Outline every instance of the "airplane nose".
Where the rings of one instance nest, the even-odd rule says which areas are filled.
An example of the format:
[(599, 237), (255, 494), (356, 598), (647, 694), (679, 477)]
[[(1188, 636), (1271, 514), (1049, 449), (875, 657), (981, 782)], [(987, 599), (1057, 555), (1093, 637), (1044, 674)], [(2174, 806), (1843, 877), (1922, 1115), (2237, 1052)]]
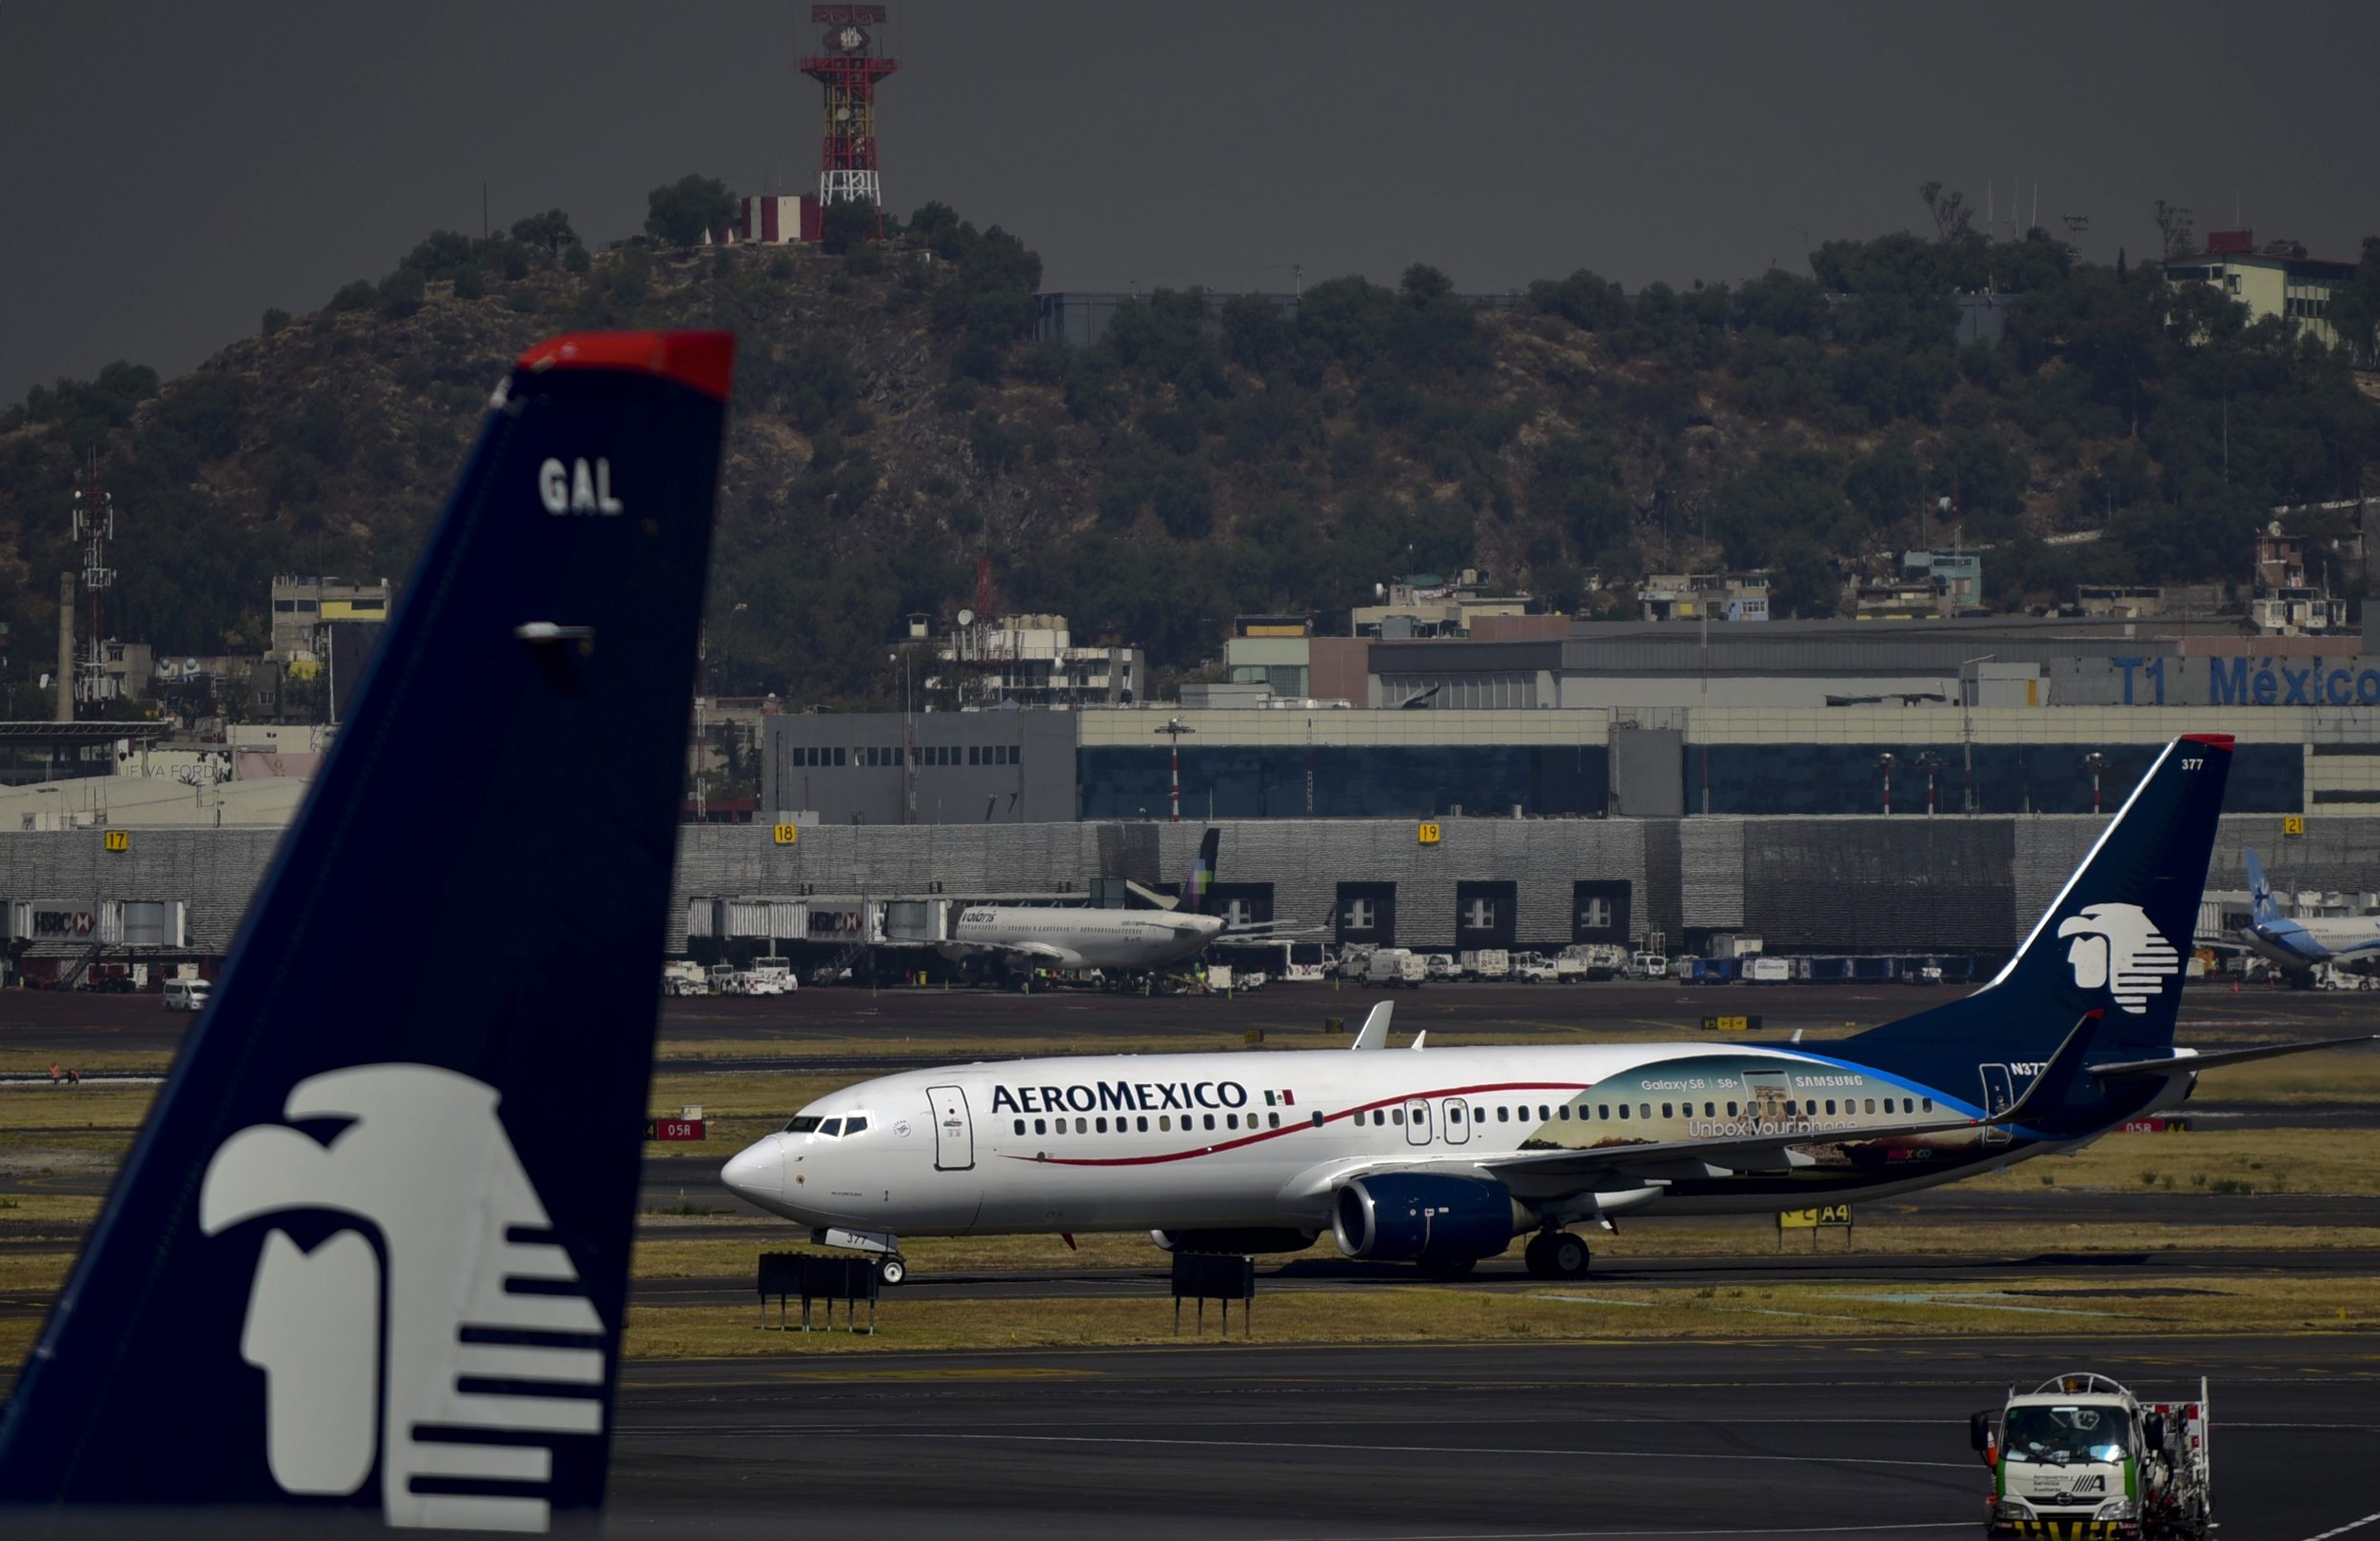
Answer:
[(725, 1164), (721, 1175), (723, 1184), (740, 1197), (761, 1204), (782, 1199), (783, 1183), (783, 1163), (776, 1136), (770, 1136), (740, 1152)]

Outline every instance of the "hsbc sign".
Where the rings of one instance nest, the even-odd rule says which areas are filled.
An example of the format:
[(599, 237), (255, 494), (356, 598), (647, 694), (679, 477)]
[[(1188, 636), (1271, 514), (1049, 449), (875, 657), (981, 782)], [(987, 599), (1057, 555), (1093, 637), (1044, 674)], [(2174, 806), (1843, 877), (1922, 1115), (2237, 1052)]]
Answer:
[(69, 939), (89, 938), (96, 933), (97, 918), (91, 909), (60, 909), (29, 907), (29, 933), (34, 939)]

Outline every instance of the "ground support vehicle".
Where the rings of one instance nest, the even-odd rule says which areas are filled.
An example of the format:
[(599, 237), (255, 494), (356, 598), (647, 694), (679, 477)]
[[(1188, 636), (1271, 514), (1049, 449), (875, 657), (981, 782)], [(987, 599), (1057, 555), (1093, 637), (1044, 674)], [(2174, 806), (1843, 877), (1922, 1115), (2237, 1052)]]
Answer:
[(1512, 973), (1512, 956), (1509, 949), (1478, 949), (1458, 954), (1458, 962), (1468, 977), (1481, 980), (1509, 978)]
[(664, 996), (677, 997), (705, 996), (711, 993), (710, 974), (697, 961), (681, 959), (665, 961), (663, 968), (662, 987)]
[(2202, 1377), (2195, 1401), (2146, 1402), (2112, 1378), (2092, 1373), (2071, 1373), (2044, 1382), (2030, 1393), (2010, 1393), (2000, 1413), (1979, 1412), (1972, 1419), (1971, 1441), (1994, 1474), (1986, 1508), (1986, 1536), (2072, 1541), (2204, 1541), (2212, 1533), (2209, 1391)]
[(1649, 979), (1663, 978), (1670, 975), (1670, 959), (1660, 952), (1645, 951), (1632, 955), (1630, 960), (1630, 971), (1636, 977)]
[(1461, 971), (1453, 954), (1434, 953), (1424, 957), (1425, 978), (1431, 982), (1445, 982), (1459, 978)]
[(1515, 955), (1512, 965), (1512, 977), (1516, 982), (1543, 983), (1556, 981), (1560, 975), (1555, 962), (1534, 952)]
[(1399, 987), (1419, 988), (1426, 977), (1426, 964), (1422, 956), (1405, 948), (1378, 948), (1368, 957), (1364, 978), (1368, 983), (1393, 988)]

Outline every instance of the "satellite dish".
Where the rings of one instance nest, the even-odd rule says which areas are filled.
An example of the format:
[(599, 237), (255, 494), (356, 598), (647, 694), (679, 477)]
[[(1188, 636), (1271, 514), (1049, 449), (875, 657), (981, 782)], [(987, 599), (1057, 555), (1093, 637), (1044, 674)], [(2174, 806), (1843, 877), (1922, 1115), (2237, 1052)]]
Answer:
[(971, 608), (962, 608), (958, 613), (956, 618), (959, 625), (963, 627), (973, 624), (976, 619), (975, 614)]

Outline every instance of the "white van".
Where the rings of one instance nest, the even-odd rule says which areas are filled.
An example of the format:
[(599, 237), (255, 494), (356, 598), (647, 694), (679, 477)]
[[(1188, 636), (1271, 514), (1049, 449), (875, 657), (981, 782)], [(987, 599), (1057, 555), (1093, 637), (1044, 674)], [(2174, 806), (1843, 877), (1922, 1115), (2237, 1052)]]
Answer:
[(177, 979), (167, 980), (162, 991), (163, 1002), (167, 1010), (195, 1012), (202, 1009), (208, 998), (210, 982), (204, 979)]

